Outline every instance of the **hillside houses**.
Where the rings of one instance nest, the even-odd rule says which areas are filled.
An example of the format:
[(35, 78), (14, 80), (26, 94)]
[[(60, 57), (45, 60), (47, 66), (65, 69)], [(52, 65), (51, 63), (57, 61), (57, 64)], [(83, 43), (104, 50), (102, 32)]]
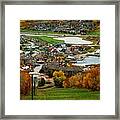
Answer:
[(26, 28), (32, 30), (42, 31), (45, 32), (43, 31), (58, 32), (64, 33), (75, 34), (83, 34), (81, 35), (85, 34), (84, 35), (91, 31), (94, 31), (99, 30), (100, 22), (99, 20), (45, 20), (31, 21), (33, 22), (26, 20), (28, 21), (21, 21), (21, 28), (24, 29)]
[[(31, 31), (27, 33), (21, 33), (20, 38), (20, 68), (23, 69), (30, 71), (35, 70), (39, 65), (40, 67), (39, 73), (46, 75), (50, 78), (51, 78), (54, 71), (57, 71), (62, 70), (65, 74), (65, 75), (69, 77), (77, 73), (82, 72), (90, 66), (95, 64), (94, 63), (94, 61), (89, 64), (87, 60), (87, 66), (85, 65), (86, 59), (89, 55), (98, 56), (99, 58), (100, 53), (99, 48), (100, 50), (100, 44), (99, 46), (100, 41), (99, 36), (85, 35), (92, 31), (98, 31), (99, 33), (99, 21), (95, 21), (67, 20), (61, 21), (63, 20), (58, 20), (46, 21), (48, 20), (31, 21), (22, 21), (21, 27), (21, 29), (26, 29), (26, 28), (30, 30), (37, 31), (37, 34), (33, 34)], [(74, 34), (79, 34), (83, 35), (81, 38), (79, 35)], [(23, 24), (22, 22), (26, 22), (26, 24)], [(56, 34), (56, 33), (60, 33), (61, 34)], [(99, 64), (99, 62), (95, 62), (97, 63)], [(60, 42), (56, 41), (59, 40)], [(41, 33), (38, 32), (40, 31)], [(62, 40), (63, 42), (60, 41)], [(99, 59), (98, 57), (97, 60)]]

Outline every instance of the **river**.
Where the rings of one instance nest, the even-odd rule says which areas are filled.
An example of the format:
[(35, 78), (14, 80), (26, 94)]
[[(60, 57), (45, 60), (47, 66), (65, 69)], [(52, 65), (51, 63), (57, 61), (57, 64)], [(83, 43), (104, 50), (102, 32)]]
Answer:
[(84, 58), (84, 60), (78, 60), (77, 63), (76, 63), (72, 65), (78, 66), (82, 66), (96, 64), (100, 64), (100, 57), (94, 56), (86, 56), (88, 57)]

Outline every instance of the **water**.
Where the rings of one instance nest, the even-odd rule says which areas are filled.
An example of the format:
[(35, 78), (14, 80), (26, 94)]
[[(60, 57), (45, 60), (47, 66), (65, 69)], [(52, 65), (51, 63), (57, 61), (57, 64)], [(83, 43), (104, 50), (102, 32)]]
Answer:
[(83, 40), (81, 39), (83, 38), (77, 37), (59, 37), (54, 39), (63, 40), (64, 40), (66, 44), (83, 44), (81, 45), (88, 44), (86, 45), (91, 44), (93, 43), (91, 41)]
[(93, 56), (89, 56), (87, 57), (83, 60), (79, 61), (81, 60), (77, 61), (77, 63), (73, 64), (77, 66), (82, 66), (96, 64), (100, 64), (100, 57)]

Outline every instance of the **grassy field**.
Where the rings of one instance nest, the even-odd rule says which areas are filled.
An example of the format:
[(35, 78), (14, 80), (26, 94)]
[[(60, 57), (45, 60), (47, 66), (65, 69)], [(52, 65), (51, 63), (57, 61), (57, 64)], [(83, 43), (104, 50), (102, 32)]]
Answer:
[[(99, 100), (100, 98), (100, 92), (98, 91), (90, 91), (86, 89), (69, 88), (68, 88), (52, 88), (48, 89), (43, 89), (45, 90), (41, 89), (37, 89), (36, 96), (34, 96), (34, 99), (37, 100)], [(21, 99), (24, 100), (30, 100), (31, 98), (31, 96), (21, 96)]]
[(51, 37), (45, 36), (30, 36), (33, 38), (46, 42), (52, 44), (64, 43), (64, 40), (58, 40)]
[[(48, 31), (42, 31), (36, 30), (24, 29), (20, 29), (20, 32), (23, 32), (24, 34), (24, 32), (36, 34), (42, 34), (47, 35), (51, 34), (62, 35), (74, 35), (71, 33), (58, 32)], [(100, 31), (91, 31), (89, 32), (85, 35), (81, 35), (81, 37), (84, 36), (91, 36), (89, 35), (93, 36), (91, 35), (96, 36), (100, 36)]]
[(88, 31), (87, 35), (96, 35), (100, 36), (100, 32), (99, 31), (95, 31), (91, 32), (93, 31), (89, 32)]
[(23, 31), (23, 33), (27, 32), (27, 33), (40, 34), (49, 35), (50, 34), (63, 35), (72, 35), (69, 33), (60, 32), (46, 31), (42, 31), (36, 30), (24, 29), (20, 29), (21, 34)]

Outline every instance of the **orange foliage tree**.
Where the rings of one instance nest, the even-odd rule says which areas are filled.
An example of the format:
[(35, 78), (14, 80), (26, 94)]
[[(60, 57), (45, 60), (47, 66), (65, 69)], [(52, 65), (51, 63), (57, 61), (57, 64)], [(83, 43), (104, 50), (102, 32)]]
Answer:
[(22, 71), (20, 71), (20, 94), (22, 95), (26, 95), (30, 94), (31, 86), (31, 78), (28, 72), (29, 71), (24, 70)]
[(75, 74), (77, 75), (72, 76), (64, 81), (63, 80), (63, 85), (65, 88), (70, 87), (74, 87), (81, 88), (82, 86), (82, 76), (79, 74)]
[(100, 90), (100, 67), (94, 67), (90, 69), (91, 70), (86, 71), (86, 74), (83, 78), (83, 87), (94, 90)]
[(63, 86), (66, 88), (72, 87), (79, 88), (85, 88), (93, 90), (100, 90), (100, 67), (92, 67), (94, 68), (90, 68), (90, 69), (85, 71), (84, 73), (78, 74), (75, 75), (63, 81)]

